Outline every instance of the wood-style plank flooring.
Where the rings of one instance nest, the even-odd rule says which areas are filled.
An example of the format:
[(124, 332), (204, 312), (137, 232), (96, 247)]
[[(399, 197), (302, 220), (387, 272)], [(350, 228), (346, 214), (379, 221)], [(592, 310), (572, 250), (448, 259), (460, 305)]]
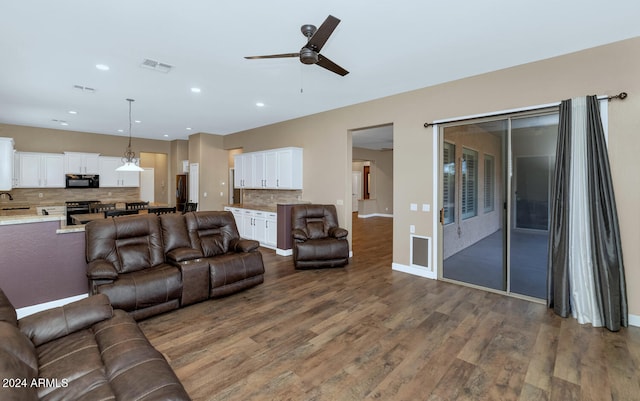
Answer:
[(392, 219), (387, 218), (353, 219), (354, 256), (347, 268), (301, 271), (294, 271), (291, 258), (278, 256), (272, 250), (263, 250), (266, 271), (264, 284), (225, 298), (207, 301), (140, 322), (142, 328), (154, 346), (164, 353), (193, 400), (292, 400), (344, 401), (351, 400), (558, 400), (629, 401), (640, 400), (640, 329), (633, 327), (616, 333), (577, 324), (575, 320), (559, 318), (542, 305), (453, 284), (426, 279), (391, 270)]

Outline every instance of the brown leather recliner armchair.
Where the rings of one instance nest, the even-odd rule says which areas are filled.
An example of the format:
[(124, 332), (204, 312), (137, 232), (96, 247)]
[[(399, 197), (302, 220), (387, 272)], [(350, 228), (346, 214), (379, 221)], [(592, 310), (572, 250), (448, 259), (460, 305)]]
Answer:
[(178, 308), (182, 292), (182, 278), (178, 267), (165, 263), (165, 257), (160, 222), (156, 214), (145, 214), (117, 218), (92, 221), (85, 227), (86, 245), (87, 275), (89, 279), (90, 294), (102, 293), (107, 295), (115, 308), (127, 311), (137, 320)]
[(291, 218), (293, 243), (293, 258), (296, 269), (342, 267), (349, 263), (349, 246), (347, 238), (348, 230), (339, 227), (335, 205), (312, 205), (297, 205), (292, 208), (292, 214)]

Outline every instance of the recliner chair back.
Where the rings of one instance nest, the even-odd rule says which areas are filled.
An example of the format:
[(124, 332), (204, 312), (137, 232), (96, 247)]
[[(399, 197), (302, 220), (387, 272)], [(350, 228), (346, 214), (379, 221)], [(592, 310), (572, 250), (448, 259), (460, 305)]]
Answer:
[(240, 238), (232, 213), (227, 211), (202, 211), (198, 212), (189, 212), (184, 215), (192, 247), (201, 251), (204, 257), (211, 257), (229, 252), (233, 246)]
[(328, 237), (330, 228), (338, 227), (337, 213), (334, 205), (297, 205), (294, 210), (292, 217), (292, 228), (302, 230), (309, 239), (316, 239)]
[(103, 259), (112, 263), (118, 273), (129, 273), (159, 265), (164, 263), (164, 252), (159, 221), (157, 215), (140, 215), (119, 219), (111, 219), (97, 220), (88, 224), (85, 231), (87, 239), (86, 255), (87, 261)]

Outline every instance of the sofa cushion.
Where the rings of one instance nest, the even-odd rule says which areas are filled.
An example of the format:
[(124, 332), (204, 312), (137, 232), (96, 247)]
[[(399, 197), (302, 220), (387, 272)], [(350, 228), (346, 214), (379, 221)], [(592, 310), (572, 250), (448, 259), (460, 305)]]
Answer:
[(0, 321), (5, 321), (17, 327), (17, 315), (14, 307), (2, 289), (0, 287)]
[(146, 308), (173, 300), (179, 299), (181, 295), (182, 283), (179, 268), (165, 264), (158, 266), (139, 271), (119, 275), (117, 279), (112, 283), (105, 284), (98, 287), (98, 292), (107, 295), (114, 308), (130, 311)]
[(207, 259), (210, 266), (210, 283), (211, 289), (231, 284), (252, 277), (259, 276), (264, 274), (264, 267), (261, 253), (257, 252), (249, 252), (247, 253), (230, 253)]
[(121, 310), (116, 310), (113, 318), (102, 322), (94, 326), (95, 337), (105, 366), (105, 374), (118, 400), (186, 400), (190, 399), (176, 376), (160, 352), (153, 348), (132, 318)]
[[(13, 353), (7, 351), (3, 348), (0, 348), (0, 378), (7, 381), (5, 386), (0, 387), (0, 399), (4, 401), (35, 401), (39, 399), (36, 391), (36, 387), (30, 385), (37, 376), (37, 372), (25, 363)], [(13, 329), (18, 330), (14, 326)], [(4, 341), (3, 337), (0, 341)]]
[(41, 399), (54, 400), (100, 399), (97, 394), (114, 397), (105, 372), (100, 350), (97, 343), (92, 328), (83, 329), (36, 347), (40, 363), (40, 377), (56, 380), (49, 386), (38, 386), (38, 394)]
[(63, 306), (42, 311), (38, 313), (24, 317), (19, 322), (20, 330), (37, 346), (60, 337), (65, 336), (73, 332), (87, 328), (96, 323), (111, 317), (113, 310), (107, 296), (98, 294)]

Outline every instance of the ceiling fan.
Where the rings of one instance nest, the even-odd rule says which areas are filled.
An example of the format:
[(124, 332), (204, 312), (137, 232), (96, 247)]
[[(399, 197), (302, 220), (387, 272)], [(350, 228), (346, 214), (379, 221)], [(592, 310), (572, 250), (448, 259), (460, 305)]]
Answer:
[(307, 44), (301, 48), (300, 52), (296, 53), (290, 53), (256, 56), (247, 56), (246, 59), (259, 59), (278, 58), (299, 57), (300, 61), (305, 64), (315, 64), (344, 77), (349, 72), (333, 62), (319, 53), (322, 48), (341, 20), (333, 16), (329, 15), (319, 28), (313, 25), (309, 24), (302, 25), (301, 30), (302, 34), (308, 39)]

